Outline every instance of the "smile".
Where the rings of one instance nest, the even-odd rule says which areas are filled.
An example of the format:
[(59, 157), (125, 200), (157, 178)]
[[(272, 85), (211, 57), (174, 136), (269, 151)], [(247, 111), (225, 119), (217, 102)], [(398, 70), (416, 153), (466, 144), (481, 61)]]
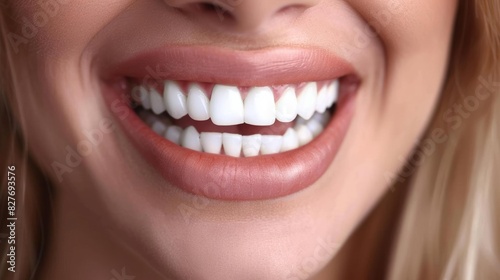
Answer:
[[(128, 85), (122, 87), (108, 86), (105, 92), (108, 102), (121, 95), (127, 95), (132, 100), (127, 108), (131, 116), (120, 122), (132, 141), (154, 168), (172, 185), (193, 194), (221, 200), (257, 200), (281, 197), (301, 190), (312, 184), (324, 173), (336, 154), (345, 135), (354, 110), (353, 104), (359, 81), (349, 64), (337, 58), (319, 51), (309, 51), (297, 49), (278, 49), (248, 52), (240, 51), (226, 51), (186, 47), (177, 47), (144, 53), (119, 64), (108, 74), (113, 82), (118, 77)], [(151, 64), (162, 70), (154, 79), (150, 74)], [(189, 67), (203, 60), (204, 65)], [(208, 72), (209, 69), (223, 69), (218, 72)]]
[(320, 134), (330, 120), (330, 109), (337, 102), (339, 87), (339, 80), (320, 82), (309, 82), (296, 85), (289, 85), (243, 88), (235, 86), (165, 81), (157, 84), (164, 85), (158, 89), (144, 85), (135, 86), (132, 91), (132, 96), (140, 107), (136, 110), (141, 118), (153, 131), (174, 143), (195, 151), (239, 157), (247, 157), (272, 154), (289, 151), (307, 144)]

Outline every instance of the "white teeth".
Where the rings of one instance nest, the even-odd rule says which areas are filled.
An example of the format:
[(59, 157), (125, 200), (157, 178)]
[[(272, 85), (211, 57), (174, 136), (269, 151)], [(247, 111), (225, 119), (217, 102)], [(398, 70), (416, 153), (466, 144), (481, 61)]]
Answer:
[(225, 126), (236, 125), (244, 123), (244, 105), (241, 96), (240, 92), (237, 87), (232, 86), (216, 85), (213, 90), (212, 95), (210, 102), (210, 113), (212, 122), (217, 125), (221, 126)]
[(158, 115), (164, 112), (165, 111), (165, 107), (163, 97), (159, 94), (157, 90), (153, 88), (152, 90), (151, 88), (150, 95), (151, 107), (153, 112)]
[(259, 153), (261, 147), (262, 139), (262, 135), (258, 134), (254, 135), (248, 136), (243, 136), (242, 143), (242, 147), (244, 156), (249, 157), (257, 156)]
[(319, 136), (318, 135), (322, 132), (323, 132), (324, 127), (318, 122), (316, 120), (312, 119), (311, 120), (310, 119), (306, 125), (310, 132), (312, 133), (313, 137)]
[(316, 108), (317, 90), (317, 82), (311, 82), (306, 84), (306, 85), (302, 90), (300, 94), (297, 99), (298, 101), (298, 115), (305, 119), (305, 120), (309, 120), (314, 113)]
[(283, 136), (283, 141), (281, 149), (281, 152), (284, 152), (295, 149), (299, 147), (299, 140), (296, 132), (293, 128), (289, 128)]
[(171, 81), (166, 81), (164, 89), (164, 100), (166, 109), (170, 116), (176, 119), (179, 119), (187, 115), (187, 106), (186, 97), (180, 88), (176, 83)]
[(153, 131), (160, 135), (164, 135), (167, 129), (167, 125), (161, 121), (159, 120), (155, 120), (157, 121), (154, 121), (151, 127)]
[(151, 109), (151, 104), (150, 95), (148, 91), (145, 87), (141, 86), (140, 89), (140, 97), (141, 103), (144, 108), (148, 110)]
[(138, 115), (146, 122), (149, 122), (149, 126), (158, 134), (162, 135), (167, 139), (176, 144), (192, 150), (214, 154), (219, 154), (223, 153), (229, 156), (238, 157), (242, 155), (246, 157), (253, 157), (259, 155), (270, 155), (295, 149), (308, 143), (312, 140), (324, 130), (324, 114), (316, 114), (308, 121), (298, 117), (295, 128), (288, 128), (283, 136), (277, 135), (263, 135), (259, 134), (244, 136), (237, 134), (227, 133), (207, 132), (199, 133), (195, 127), (190, 126), (185, 129), (171, 124), (168, 120), (159, 118), (151, 113), (147, 114), (142, 113)]
[(219, 154), (221, 153), (222, 143), (222, 133), (201, 133), (201, 134), (200, 138), (202, 147), (204, 152), (215, 154)]
[(297, 99), (295, 89), (289, 86), (284, 92), (276, 104), (276, 117), (278, 121), (286, 123), (294, 120), (297, 116)]
[(237, 134), (223, 133), (222, 136), (222, 140), (225, 154), (231, 156), (235, 157), (239, 157), (241, 153), (242, 143), (242, 135)]
[(272, 135), (263, 135), (262, 137), (261, 150), (261, 154), (265, 155), (268, 154), (274, 154), (279, 153), (282, 146), (283, 138), (282, 136)]
[(319, 91), (316, 102), (316, 112), (320, 113), (324, 113), (325, 112), (327, 108), (327, 104), (326, 102), (328, 97), (327, 94), (328, 87), (327, 86), (323, 86), (321, 90)]
[(329, 108), (334, 105), (333, 104), (337, 102), (339, 89), (339, 82), (340, 81), (336, 80), (332, 82), (331, 82), (327, 90), (327, 99), (326, 97), (327, 108)]
[(314, 138), (312, 133), (308, 128), (306, 125), (300, 125), (295, 128), (299, 142), (299, 145), (302, 146), (309, 143), (313, 138)]
[(189, 89), (187, 100), (187, 106), (189, 115), (193, 120), (202, 121), (208, 120), (210, 118), (209, 109), (209, 101), (206, 95), (201, 88), (197, 84), (192, 84)]
[(181, 139), (181, 143), (183, 147), (193, 150), (202, 152), (202, 148), (200, 139), (200, 135), (196, 129), (192, 126), (191, 126), (187, 128), (186, 128), (182, 134)]
[(253, 125), (262, 126), (266, 126), (274, 124), (275, 120), (275, 108), (274, 95), (272, 90), (268, 87), (253, 87), (249, 92), (245, 99), (244, 106), (244, 111), (245, 115), (244, 119), (245, 123)]
[[(154, 88), (149, 89), (145, 86), (137, 86), (132, 89), (132, 93), (134, 100), (141, 103), (144, 108), (151, 111), (139, 111), (139, 116), (153, 131), (174, 143), (192, 150), (214, 154), (223, 154), (234, 157), (249, 157), (274, 154), (295, 149), (307, 144), (323, 132), (330, 119), (330, 113), (326, 110), (337, 102), (339, 91), (339, 80), (324, 84), (318, 93), (318, 82), (307, 82), (298, 93), (294, 86), (287, 86), (276, 103), (272, 87), (252, 87), (243, 101), (239, 87), (222, 85), (214, 85), (210, 100), (200, 84), (190, 83), (186, 97), (180, 85), (173, 81), (165, 81), (163, 96)], [(179, 119), (187, 115), (194, 121), (204, 121), (211, 120), (215, 125), (222, 126), (239, 125), (245, 123), (256, 126), (271, 126), (277, 121), (284, 123), (295, 121), (295, 126), (290, 128), (282, 135), (263, 135), (259, 134), (244, 136), (239, 134), (210, 132), (199, 132), (193, 125), (184, 129), (178, 126), (173, 125), (167, 115), (160, 115), (166, 111), (173, 119)]]
[(181, 141), (180, 142), (183, 131), (182, 128), (181, 128), (177, 126), (170, 126), (166, 131), (164, 137), (174, 143), (179, 145)]
[(275, 102), (273, 89), (269, 87), (252, 87), (244, 101), (237, 86), (215, 85), (210, 99), (199, 84), (192, 82), (189, 86), (187, 97), (177, 83), (173, 81), (165, 81), (163, 97), (154, 89), (148, 90), (143, 86), (135, 86), (132, 91), (134, 100), (139, 101), (145, 109), (151, 109), (156, 114), (161, 114), (166, 110), (169, 115), (175, 119), (179, 119), (189, 114), (190, 118), (196, 121), (205, 121), (211, 119), (215, 125), (224, 126), (238, 125), (244, 123), (259, 126), (271, 126), (276, 120), (283, 123), (291, 122), (299, 116), (308, 121), (315, 112), (324, 113), (338, 100), (339, 81), (335, 80), (323, 86), (319, 91), (317, 82), (307, 82), (298, 93), (293, 85), (288, 86), (282, 94), (277, 102)]
[(319, 123), (324, 127), (328, 124), (328, 122), (330, 119), (330, 113), (326, 112), (322, 114), (316, 113), (314, 114), (312, 118), (313, 119)]

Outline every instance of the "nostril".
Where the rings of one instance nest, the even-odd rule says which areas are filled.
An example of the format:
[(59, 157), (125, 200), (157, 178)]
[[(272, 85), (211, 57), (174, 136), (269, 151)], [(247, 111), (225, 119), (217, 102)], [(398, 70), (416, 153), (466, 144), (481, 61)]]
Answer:
[(210, 2), (203, 2), (199, 3), (192, 3), (191, 6), (191, 10), (194, 11), (200, 12), (206, 15), (209, 15), (219, 17), (217, 18), (223, 17), (227, 17), (231, 19), (233, 18), (233, 16), (230, 10), (216, 3)]
[(198, 4), (199, 8), (200, 8), (204, 11), (211, 12), (216, 12), (218, 10), (225, 10), (220, 6), (213, 3), (205, 2), (204, 3), (200, 3)]

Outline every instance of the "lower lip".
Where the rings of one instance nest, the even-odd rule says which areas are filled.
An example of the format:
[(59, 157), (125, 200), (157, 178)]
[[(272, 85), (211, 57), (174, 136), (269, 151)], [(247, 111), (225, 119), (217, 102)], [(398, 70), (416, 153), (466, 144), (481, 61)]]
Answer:
[[(308, 144), (297, 149), (277, 154), (246, 158), (236, 158), (193, 151), (174, 144), (152, 131), (136, 114), (129, 106), (120, 109), (121, 119), (116, 110), (112, 110), (137, 149), (141, 152), (144, 157), (163, 177), (170, 184), (186, 192), (216, 200), (239, 201), (265, 200), (281, 197), (295, 193), (309, 187), (320, 178), (334, 159), (344, 139), (354, 112), (355, 93), (349, 93), (340, 96), (333, 118), (321, 134)], [(109, 89), (105, 94), (107, 103), (113, 108), (112, 103), (119, 99), (119, 91)]]

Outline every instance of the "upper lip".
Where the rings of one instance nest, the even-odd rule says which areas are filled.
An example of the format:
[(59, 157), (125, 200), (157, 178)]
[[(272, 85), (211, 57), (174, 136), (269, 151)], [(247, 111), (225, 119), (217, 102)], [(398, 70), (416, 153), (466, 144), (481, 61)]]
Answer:
[[(148, 127), (128, 108), (129, 117), (120, 121), (134, 144), (168, 182), (188, 192), (216, 199), (231, 200), (245, 200), (268, 199), (287, 195), (303, 189), (312, 184), (322, 176), (333, 159), (343, 139), (353, 112), (352, 98), (341, 98), (336, 115), (323, 133), (307, 145), (296, 150), (283, 153), (252, 158), (232, 158), (225, 156), (195, 152), (181, 147), (164, 139), (156, 134)], [(125, 78), (141, 79), (145, 82), (168, 80), (177, 80), (245, 86), (263, 86), (287, 84), (335, 79), (354, 73), (353, 67), (344, 60), (324, 50), (309, 48), (276, 48), (248, 51), (238, 51), (202, 46), (171, 46), (136, 54), (131, 57), (112, 65), (106, 69), (104, 79)], [(105, 92), (108, 103), (115, 101), (118, 95), (127, 94), (127, 89), (107, 84)]]
[(265, 86), (289, 84), (297, 84), (303, 82), (329, 80), (355, 73), (353, 67), (343, 59), (325, 50), (317, 48), (272, 48), (246, 51), (238, 50), (229, 50), (207, 46), (189, 46), (175, 47), (169, 46), (135, 54), (125, 60), (114, 64), (105, 70), (105, 78), (125, 77), (133, 78), (141, 82), (148, 83), (161, 80), (178, 80), (244, 86)]

